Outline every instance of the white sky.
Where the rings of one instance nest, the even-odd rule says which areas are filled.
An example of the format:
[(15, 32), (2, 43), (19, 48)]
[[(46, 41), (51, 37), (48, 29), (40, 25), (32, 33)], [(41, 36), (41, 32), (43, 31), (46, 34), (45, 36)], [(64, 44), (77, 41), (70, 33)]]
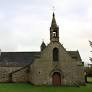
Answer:
[(0, 0), (0, 47), (2, 51), (39, 51), (40, 49), (40, 45), (43, 39), (47, 45), (49, 42), (49, 30), (52, 18), (52, 14), (53, 10), (52, 7), (55, 6), (55, 15), (58, 26), (59, 24), (60, 37), (60, 41), (67, 50), (79, 50), (81, 56), (83, 61), (89, 63), (89, 57), (92, 56), (91, 52), (91, 48), (88, 41), (91, 40), (92, 42), (92, 0)]

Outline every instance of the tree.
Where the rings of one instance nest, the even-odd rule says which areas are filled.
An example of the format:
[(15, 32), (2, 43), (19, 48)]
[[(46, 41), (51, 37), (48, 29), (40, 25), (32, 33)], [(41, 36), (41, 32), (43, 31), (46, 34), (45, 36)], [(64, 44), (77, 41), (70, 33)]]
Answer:
[[(92, 46), (92, 41), (89, 41), (91, 48)], [(92, 57), (89, 57), (91, 62), (92, 62)], [(92, 51), (91, 50), (91, 52), (92, 52)]]

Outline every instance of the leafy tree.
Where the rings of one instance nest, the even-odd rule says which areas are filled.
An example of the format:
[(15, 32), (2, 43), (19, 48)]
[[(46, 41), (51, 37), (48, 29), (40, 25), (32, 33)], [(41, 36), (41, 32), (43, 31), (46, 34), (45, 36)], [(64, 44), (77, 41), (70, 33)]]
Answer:
[[(91, 48), (92, 46), (92, 41), (89, 41)], [(92, 62), (92, 57), (89, 57), (91, 62)], [(91, 52), (92, 52), (92, 51), (91, 50)]]

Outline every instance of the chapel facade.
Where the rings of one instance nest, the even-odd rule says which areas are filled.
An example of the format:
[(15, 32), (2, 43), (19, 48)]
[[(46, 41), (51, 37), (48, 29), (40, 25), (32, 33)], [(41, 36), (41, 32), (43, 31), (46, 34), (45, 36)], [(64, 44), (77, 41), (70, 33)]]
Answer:
[(41, 51), (37, 52), (1, 52), (0, 57), (0, 82), (29, 82), (35, 85), (47, 85), (64, 86), (78, 86), (83, 85), (85, 84), (84, 67), (84, 66), (81, 59), (80, 55), (78, 51), (66, 51), (66, 50), (63, 46), (59, 41), (59, 27), (56, 22), (55, 18), (55, 14), (53, 13), (51, 25), (50, 30), (50, 42), (47, 46), (43, 41), (40, 47), (41, 49)]

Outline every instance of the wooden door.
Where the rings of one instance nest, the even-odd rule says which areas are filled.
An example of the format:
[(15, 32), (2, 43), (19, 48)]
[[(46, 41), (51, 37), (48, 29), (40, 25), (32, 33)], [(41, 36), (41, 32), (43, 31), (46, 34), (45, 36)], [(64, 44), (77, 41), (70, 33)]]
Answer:
[(59, 72), (55, 72), (54, 74), (53, 72), (52, 79), (52, 84), (55, 86), (60, 86), (61, 84), (61, 76)]

